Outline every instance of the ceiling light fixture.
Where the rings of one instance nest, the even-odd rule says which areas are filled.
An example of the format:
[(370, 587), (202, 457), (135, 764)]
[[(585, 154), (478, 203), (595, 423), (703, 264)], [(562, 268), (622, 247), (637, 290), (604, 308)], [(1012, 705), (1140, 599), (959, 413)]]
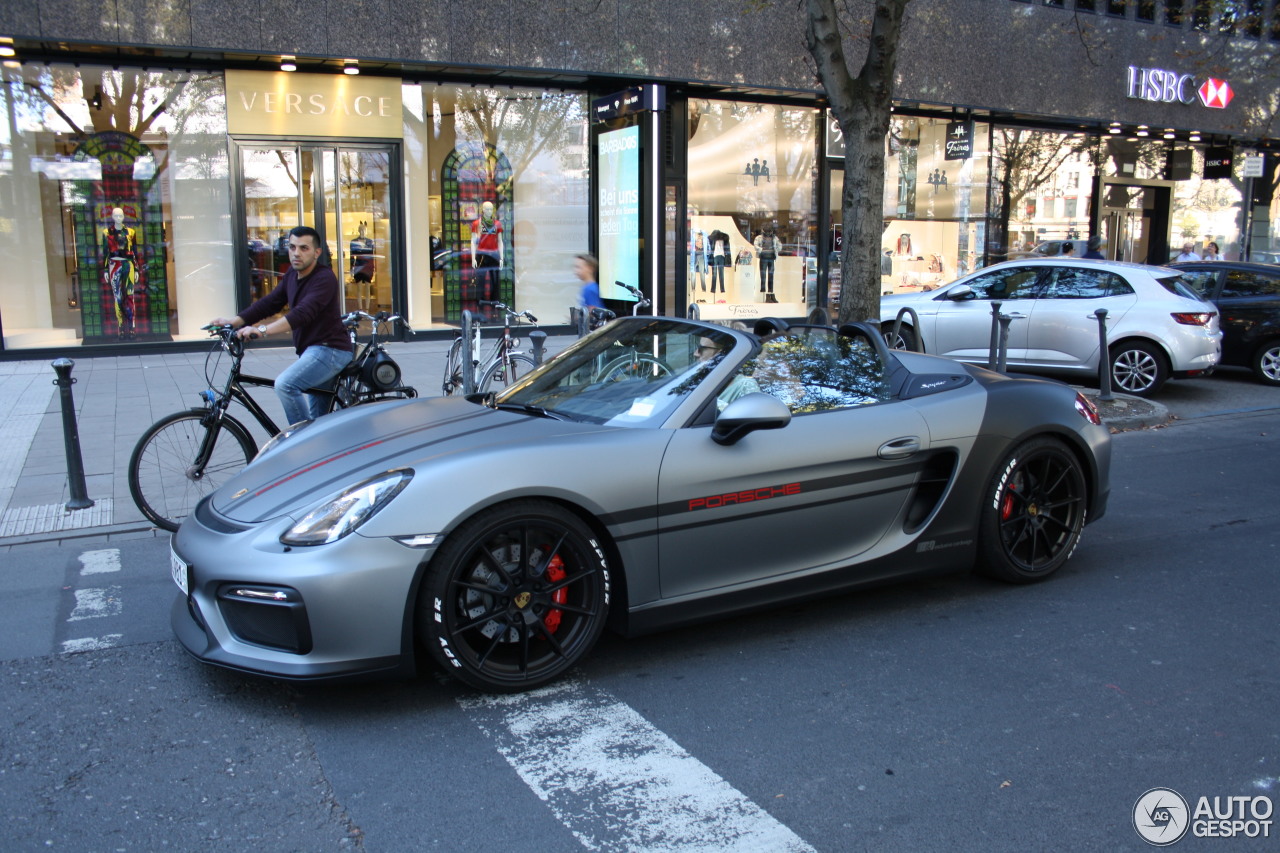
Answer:
[(1193, 131), (1190, 133), (1189, 140), (1192, 142), (1197, 142), (1201, 141), (1201, 134), (1197, 131)]
[(360, 72), (357, 59), (352, 59), (348, 58), (343, 60), (343, 73), (350, 75), (358, 75)]
[(1162, 137), (1167, 140), (1171, 140), (1175, 138), (1175, 130), (1171, 128), (1167, 128)]
[(292, 55), (281, 55), (280, 70), (286, 72), (292, 72), (297, 70), (296, 57)]
[(1148, 126), (1144, 125), (1138, 125), (1136, 132), (1137, 137), (1147, 137), (1149, 134), (1149, 130)]

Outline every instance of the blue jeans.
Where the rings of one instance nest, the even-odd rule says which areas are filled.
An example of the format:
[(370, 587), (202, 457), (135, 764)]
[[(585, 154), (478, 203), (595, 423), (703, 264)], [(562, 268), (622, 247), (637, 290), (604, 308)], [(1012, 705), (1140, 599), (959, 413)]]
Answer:
[(274, 383), (277, 396), (284, 410), (286, 423), (290, 424), (317, 418), (326, 413), (329, 407), (329, 398), (321, 395), (309, 395), (303, 392), (309, 388), (329, 388), (332, 381), (353, 358), (352, 352), (314, 344), (303, 351), (296, 362), (281, 372)]

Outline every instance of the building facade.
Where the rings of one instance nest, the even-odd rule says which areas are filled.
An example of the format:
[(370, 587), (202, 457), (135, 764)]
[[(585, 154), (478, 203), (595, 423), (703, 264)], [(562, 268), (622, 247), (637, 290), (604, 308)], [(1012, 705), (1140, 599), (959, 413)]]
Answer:
[[(732, 322), (764, 315), (803, 317), (838, 300), (842, 141), (816, 84), (796, 4), (647, 3), (607, 0), (558, 11), (523, 0), (476, 6), (449, 0), (365, 0), (301, 5), (273, 0), (120, 0), (108, 5), (62, 0), (13, 0), (0, 8), (0, 227), (0, 328), (4, 357), (190, 346), (206, 339), (200, 326), (268, 292), (287, 268), (283, 236), (298, 223), (318, 228), (352, 309), (395, 311), (419, 330), (448, 330), (496, 299), (553, 324), (567, 322), (580, 290), (571, 263), (584, 250), (600, 256), (602, 295), (626, 311), (636, 286), (663, 312)], [(1276, 171), (1280, 17), (1278, 2), (934, 0), (909, 4), (902, 37), (885, 190), (882, 284), (886, 292), (929, 288), (985, 264), (1103, 236), (1111, 257), (1153, 263), (1214, 242), (1225, 256), (1275, 260), (1280, 244), (1271, 204)]]

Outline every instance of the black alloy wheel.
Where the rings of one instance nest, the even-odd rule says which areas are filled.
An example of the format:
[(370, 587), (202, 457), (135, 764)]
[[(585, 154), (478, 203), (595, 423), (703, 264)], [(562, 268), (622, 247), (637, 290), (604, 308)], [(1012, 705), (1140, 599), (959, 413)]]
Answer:
[(1078, 458), (1057, 439), (1037, 438), (1026, 442), (1014, 450), (992, 478), (982, 511), (979, 554), (980, 570), (993, 577), (1015, 583), (1026, 583), (1044, 579), (1060, 568), (1070, 557), (1078, 544), (1086, 518), (1086, 481)]
[(583, 658), (595, 644), (606, 622), (610, 599), (610, 574), (600, 543), (584, 522), (571, 512), (551, 502), (528, 500), (496, 507), (474, 516), (449, 535), (429, 567), (419, 608), (419, 637), (446, 672), (483, 692), (512, 692), (534, 688), (555, 679)]

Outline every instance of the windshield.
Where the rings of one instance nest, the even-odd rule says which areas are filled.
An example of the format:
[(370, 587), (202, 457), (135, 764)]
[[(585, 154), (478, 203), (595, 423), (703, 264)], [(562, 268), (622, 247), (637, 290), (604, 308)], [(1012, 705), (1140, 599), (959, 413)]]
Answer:
[(642, 427), (659, 427), (681, 403), (689, 397), (732, 350), (737, 339), (729, 333), (668, 318), (614, 322), (570, 347), (542, 369), (500, 393), (495, 400), (497, 406), (530, 407), (561, 418), (588, 423)]

